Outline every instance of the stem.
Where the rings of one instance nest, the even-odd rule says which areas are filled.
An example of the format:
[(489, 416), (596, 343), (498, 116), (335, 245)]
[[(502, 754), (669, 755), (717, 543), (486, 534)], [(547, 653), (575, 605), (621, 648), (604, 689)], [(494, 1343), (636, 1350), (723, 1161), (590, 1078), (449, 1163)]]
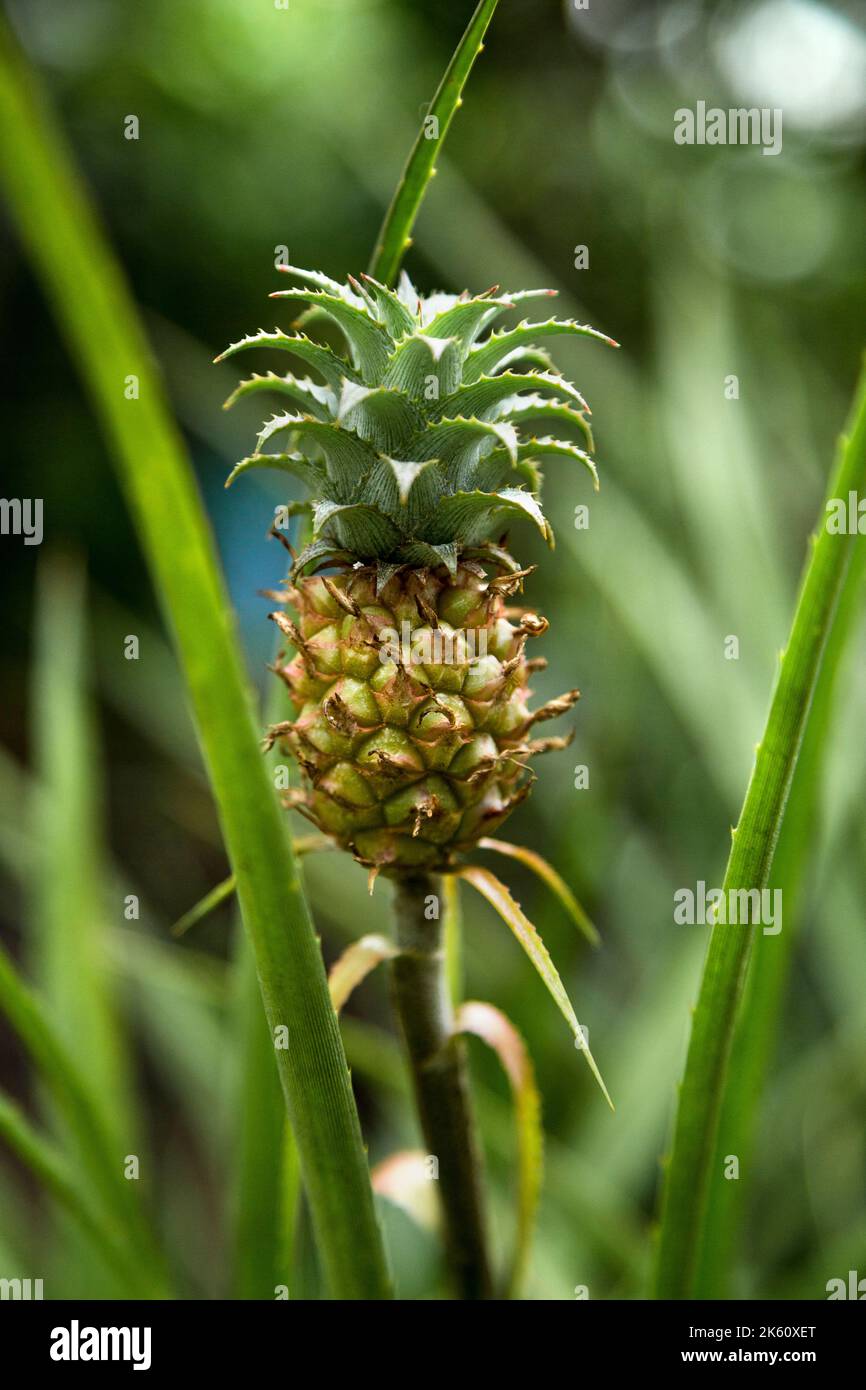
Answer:
[(395, 894), (396, 939), (401, 953), (393, 962), (393, 995), (409, 1057), (414, 1091), (424, 1137), (431, 1155), (438, 1159), (438, 1177), (447, 1257), (457, 1296), (467, 1300), (492, 1298), (492, 1284), (483, 1201), (482, 1162), (471, 1109), (464, 1042), (453, 1030), (454, 1019), (445, 967), (442, 921), (425, 917), (425, 903), (435, 897), (442, 909), (445, 899), (441, 880), (431, 875), (421, 874), (397, 882)]
[[(496, 7), (497, 0), (480, 0), (441, 80), (408, 158), (392, 201), (386, 213), (370, 263), (370, 274), (388, 284), (395, 279), (405, 252), (411, 243), (411, 231), (429, 183), (435, 172), (435, 164), (453, 117), (462, 101), (461, 94), (476, 59), (483, 47), (483, 39)], [(431, 118), (436, 122), (435, 135), (428, 125)]]

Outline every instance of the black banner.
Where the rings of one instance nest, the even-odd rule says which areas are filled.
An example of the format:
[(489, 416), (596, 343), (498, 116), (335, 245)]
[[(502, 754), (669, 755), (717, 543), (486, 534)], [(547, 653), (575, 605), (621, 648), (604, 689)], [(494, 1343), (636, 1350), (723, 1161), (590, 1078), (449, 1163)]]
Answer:
[[(532, 1336), (541, 1315), (548, 1335), (556, 1337), (557, 1357), (574, 1358), (574, 1369), (601, 1361), (607, 1370), (665, 1371), (675, 1367), (697, 1370), (705, 1366), (807, 1366), (826, 1374), (857, 1363), (864, 1327), (861, 1312), (848, 1301), (679, 1303), (577, 1301), (546, 1314), (527, 1304), (500, 1309), (488, 1305), (468, 1323), (466, 1307), (445, 1303), (344, 1306), (288, 1302), (258, 1303), (31, 1302), (11, 1300), (0, 1303), (0, 1334), (8, 1363), (60, 1379), (98, 1376), (100, 1371), (159, 1376), (177, 1371), (227, 1376), (287, 1367), (287, 1339), (309, 1338), (311, 1355), (322, 1332), (327, 1327), (327, 1368), (330, 1375), (342, 1363), (376, 1375), (376, 1360), (385, 1354), (375, 1334), (397, 1328), (402, 1335), (423, 1324), (442, 1333), (440, 1341), (425, 1341), (424, 1372), (434, 1364), (433, 1347), (439, 1347), (443, 1365), (458, 1369), (470, 1354), (480, 1370), (493, 1371), (504, 1357), (513, 1353), (515, 1334)], [(533, 1342), (523, 1343), (523, 1353), (531, 1365)], [(470, 1329), (479, 1336), (473, 1352), (467, 1334)], [(460, 1344), (450, 1341), (451, 1316)]]

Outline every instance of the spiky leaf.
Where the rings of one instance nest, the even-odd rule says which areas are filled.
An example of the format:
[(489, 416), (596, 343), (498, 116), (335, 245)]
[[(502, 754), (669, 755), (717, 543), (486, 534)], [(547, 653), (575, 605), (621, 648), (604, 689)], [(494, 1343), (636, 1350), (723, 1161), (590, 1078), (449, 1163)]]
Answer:
[(450, 395), (457, 387), (460, 381), (461, 353), (457, 339), (433, 336), (425, 333), (416, 333), (399, 341), (389, 359), (384, 378), (385, 385), (401, 390), (417, 402), (438, 401), (441, 397)]
[(288, 473), (297, 478), (313, 492), (320, 492), (327, 484), (327, 475), (320, 465), (299, 453), (285, 453), (277, 454), (257, 453), (240, 461), (234, 468), (225, 483), (227, 489), (239, 475), (251, 469), (262, 468), (274, 469)]
[(253, 348), (270, 348), (293, 353), (320, 372), (329, 385), (338, 390), (345, 379), (356, 382), (360, 379), (352, 365), (328, 348), (313, 342), (302, 334), (286, 334), (277, 329), (270, 332), (260, 329), (256, 333), (245, 337), (232, 344), (214, 360), (218, 363), (239, 352)]
[(435, 516), (424, 526), (423, 539), (441, 542), (454, 534), (459, 534), (469, 544), (487, 534), (491, 520), (509, 514), (533, 520), (544, 538), (550, 540), (550, 529), (538, 503), (531, 495), (519, 489), (505, 488), (492, 494), (484, 491), (458, 492), (441, 500)]
[(307, 416), (284, 414), (274, 417), (265, 424), (258, 439), (258, 448), (278, 434), (286, 432), (291, 440), (308, 440), (319, 446), (326, 459), (327, 473), (335, 489), (334, 497), (341, 501), (350, 501), (377, 458), (375, 450), (358, 436), (334, 423), (326, 423)]
[(613, 1104), (559, 975), (539, 934), (502, 883), (487, 870), (475, 867), (461, 869), (460, 875), (486, 898), (510, 928), (528, 956), (571, 1029), (579, 1051), (583, 1052), (589, 1066), (611, 1109)]
[(475, 382), (462, 385), (453, 393), (442, 401), (437, 410), (431, 412), (435, 418), (462, 416), (476, 416), (483, 417), (494, 410), (510, 397), (525, 390), (539, 393), (545, 391), (570, 398), (583, 410), (589, 409), (577, 388), (557, 374), (544, 372), (523, 374), (506, 372), (494, 377), (483, 377)]
[(315, 506), (313, 522), (315, 535), (325, 532), (349, 553), (364, 559), (373, 559), (386, 556), (400, 539), (399, 529), (376, 507), (365, 503), (341, 504), (323, 500)]
[(414, 403), (401, 391), (388, 386), (367, 387), (345, 382), (336, 411), (336, 418), (340, 425), (355, 432), (364, 440), (372, 443), (377, 449), (387, 452), (399, 449), (402, 443), (422, 426), (422, 416)]
[[(294, 284), (276, 295), (298, 298), (332, 320), (344, 334), (352, 361), (300, 333), (260, 332), (231, 345), (223, 356), (258, 347), (288, 351), (309, 364), (322, 381), (270, 373), (243, 381), (230, 400), (268, 389), (292, 397), (300, 409), (271, 417), (261, 430), (256, 449), (232, 474), (271, 465), (307, 481), (314, 497), (315, 541), (332, 548), (311, 553), (304, 564), (326, 563), (334, 548), (384, 565), (454, 566), (463, 551), (479, 554), (487, 538), (512, 517), (528, 518), (550, 542), (553, 537), (539, 504), (542, 476), (537, 462), (547, 454), (579, 461), (597, 482), (590, 455), (566, 439), (536, 438), (535, 423), (545, 417), (579, 429), (592, 448), (586, 405), (578, 389), (549, 367), (549, 358), (532, 340), (562, 334), (605, 339), (604, 335), (571, 320), (521, 324), (484, 338), (494, 318), (524, 301), (553, 293), (534, 289), (501, 296), (496, 286), (480, 295), (441, 293), (422, 296), (404, 273), (395, 292), (369, 276), (342, 284), (318, 271), (282, 267)], [(286, 437), (282, 452), (271, 456), (263, 451), (275, 437)]]
[(297, 378), (290, 374), (281, 376), (273, 372), (263, 374), (254, 374), (249, 378), (242, 381), (224, 403), (224, 409), (229, 409), (241, 398), (264, 391), (268, 391), (289, 396), (309, 412), (325, 421), (333, 416), (335, 396), (329, 387), (322, 386), (307, 378)]
[(361, 303), (354, 303), (343, 297), (320, 290), (308, 289), (301, 286), (294, 286), (288, 290), (273, 292), (272, 298), (294, 297), (304, 299), (333, 319), (341, 330), (349, 346), (354, 364), (366, 384), (376, 384), (381, 381), (388, 358), (391, 340), (384, 328), (370, 317)]
[(540, 338), (554, 336), (575, 336), (590, 337), (614, 347), (618, 346), (614, 339), (587, 325), (570, 320), (559, 320), (552, 318), (544, 322), (534, 324), (525, 320), (514, 328), (491, 334), (485, 342), (471, 348), (464, 365), (463, 378), (465, 382), (473, 382), (485, 375), (493, 374), (501, 365), (503, 359), (513, 354), (516, 349), (533, 346)]

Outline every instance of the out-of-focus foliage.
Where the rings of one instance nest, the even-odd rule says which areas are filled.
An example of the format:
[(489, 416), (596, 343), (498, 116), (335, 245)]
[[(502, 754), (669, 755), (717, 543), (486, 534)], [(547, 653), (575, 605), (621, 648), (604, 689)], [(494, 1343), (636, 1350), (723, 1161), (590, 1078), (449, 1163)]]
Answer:
[[(618, 1112), (609, 1114), (521, 953), (478, 897), (464, 902), (465, 992), (502, 1007), (526, 1038), (542, 1095), (547, 1148), (539, 1232), (525, 1290), (529, 1298), (636, 1296), (645, 1291), (658, 1180), (707, 929), (673, 924), (675, 889), (718, 884), (793, 603), (797, 579), (858, 365), (866, 296), (862, 133), (866, 37), (851, 8), (802, 0), (713, 5), (609, 3), (580, 10), (559, 0), (502, 0), (421, 216), (407, 265), (424, 289), (551, 284), (561, 291), (558, 312), (599, 324), (625, 345), (618, 355), (563, 341), (558, 357), (594, 406), (602, 488), (583, 530), (573, 524), (587, 493), (581, 476), (549, 465), (545, 489), (559, 546), (552, 556), (528, 533), (512, 537), (524, 562), (541, 565), (526, 591), (552, 621), (538, 696), (580, 685), (573, 750), (548, 758), (511, 835), (545, 854), (572, 887), (604, 937), (593, 953), (540, 884), (515, 863), (508, 876), (575, 997)], [(125, 265), (196, 462), (257, 680), (263, 681), (271, 636), (258, 590), (281, 580), (284, 556), (264, 535), (284, 490), (264, 479), (225, 496), (221, 482), (255, 428), (256, 405), (220, 412), (235, 375), (210, 359), (256, 317), (272, 328), (276, 248), (339, 277), (363, 269), (421, 113), (468, 17), (466, 4), (293, 0), (288, 9), (240, 0), (17, 2), (8, 6), (29, 56), (41, 68)], [(72, 367), (5, 226), (0, 293), (14, 351), (7, 356), (4, 496), (45, 498), (45, 547), (86, 553), (89, 575), (91, 743), (99, 749), (105, 802), (76, 831), (98, 882), (87, 944), (103, 938), (112, 1026), (129, 1029), (133, 1048), (113, 1077), (135, 1075), (154, 1200), (183, 1291), (211, 1296), (232, 1288), (228, 1202), (234, 1158), (230, 907), (172, 941), (167, 927), (227, 872), (175, 665), (160, 634), (141, 558)], [(863, 886), (862, 623), (839, 683), (816, 832), (796, 910), (782, 928), (793, 957), (790, 984), (745, 1190), (732, 1291), (748, 1296), (824, 1297), (825, 1283), (861, 1263), (866, 1242)], [(44, 794), (67, 796), (61, 740), (39, 729), (40, 712), (63, 707), (32, 686), (36, 550), (3, 537), (6, 594), (0, 725), (0, 848), (6, 941), (33, 970), (37, 963)], [(373, 1162), (417, 1142), (391, 1029), (385, 978), (375, 974), (352, 996), (343, 1025)], [(104, 1290), (106, 1271), (69, 1262), (71, 1236), (4, 1152), (0, 1181), (0, 1274), (50, 1274), (57, 1295)], [(312, 857), (304, 870), (329, 963), (352, 938), (384, 927), (387, 888), (367, 898), (363, 873), (334, 855)], [(492, 1057), (473, 1050), (501, 1257), (511, 1248), (515, 1151), (507, 1088)], [(697, 103), (783, 109), (783, 150), (675, 145), (674, 110)], [(397, 1212), (386, 1223), (403, 1294), (437, 1290), (432, 1244)], [(29, 1107), (45, 1113), (44, 1101), (5, 1030), (0, 1080)], [(293, 1293), (318, 1288), (302, 1216)], [(49, 903), (54, 943), (73, 972), (76, 952), (57, 935), (64, 887), (56, 883)], [(140, 896), (140, 920), (124, 920), (126, 895)], [(139, 635), (139, 661), (124, 660), (126, 635)], [(53, 680), (50, 652), (41, 651), (39, 681)], [(123, 138), (128, 115), (139, 118), (138, 140)]]

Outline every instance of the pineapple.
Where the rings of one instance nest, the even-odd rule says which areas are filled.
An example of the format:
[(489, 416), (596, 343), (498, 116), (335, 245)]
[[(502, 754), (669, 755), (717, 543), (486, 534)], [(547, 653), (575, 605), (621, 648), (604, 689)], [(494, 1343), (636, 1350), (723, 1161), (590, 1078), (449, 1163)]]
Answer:
[[(298, 760), (306, 785), (291, 801), (324, 833), (371, 869), (395, 875), (450, 871), (529, 794), (532, 757), (570, 742), (568, 737), (535, 737), (535, 726), (567, 711), (578, 697), (576, 689), (531, 711), (529, 680), (545, 659), (527, 656), (527, 646), (548, 627), (537, 614), (508, 606), (528, 574), (497, 537), (514, 520), (529, 520), (552, 545), (552, 532), (539, 503), (541, 459), (550, 454), (581, 464), (598, 486), (587, 406), (577, 389), (555, 371), (539, 341), (557, 333), (614, 341), (586, 325), (552, 319), (491, 331), (498, 316), (528, 299), (548, 297), (553, 290), (419, 295), (404, 272), (395, 291), (366, 276), (343, 285), (319, 273), (281, 266), (297, 283), (275, 295), (307, 301), (307, 315), (335, 323), (347, 345), (345, 357), (300, 332), (260, 331), (231, 345), (219, 360), (249, 347), (285, 350), (314, 371), (318, 379), (269, 373), (243, 381), (226, 404), (259, 390), (283, 394), (292, 406), (265, 422), (253, 453), (236, 465), (226, 485), (251, 468), (277, 468), (300, 480), (310, 492), (311, 539), (294, 561), (287, 600), (293, 613), (272, 613), (295, 653), (280, 655), (275, 668), (289, 690), (296, 715), (269, 732)], [(545, 419), (570, 428), (581, 442), (536, 433)]]

